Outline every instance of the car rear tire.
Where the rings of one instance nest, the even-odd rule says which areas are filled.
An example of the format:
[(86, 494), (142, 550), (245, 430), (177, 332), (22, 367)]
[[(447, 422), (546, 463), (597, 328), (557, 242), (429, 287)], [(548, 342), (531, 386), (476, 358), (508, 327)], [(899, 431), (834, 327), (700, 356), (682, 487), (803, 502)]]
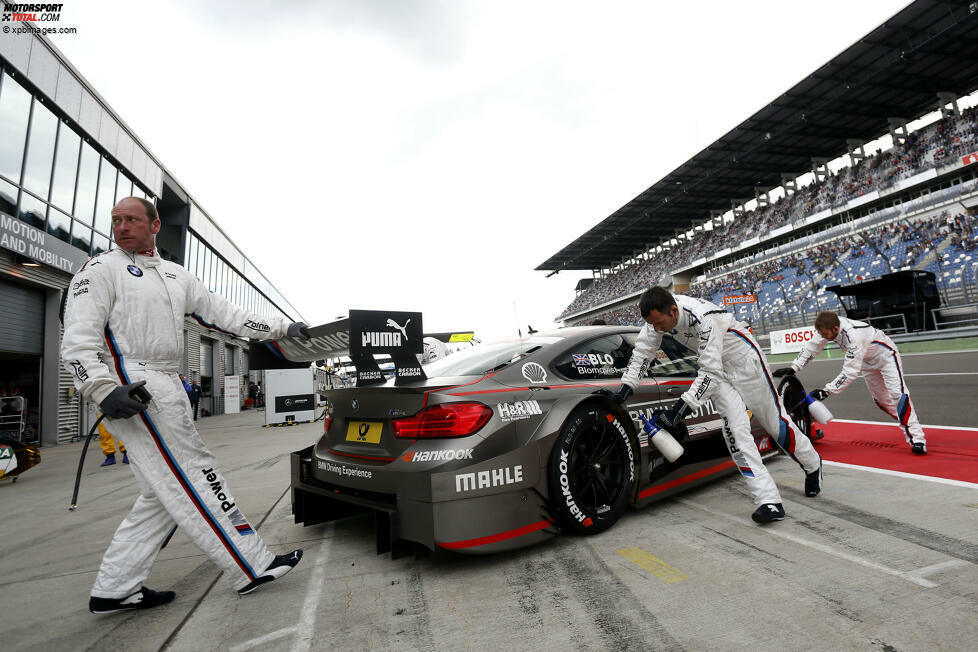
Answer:
[(786, 375), (780, 383), (778, 390), (781, 399), (792, 420), (806, 437), (812, 439), (812, 419), (806, 405), (802, 402), (805, 392), (803, 385), (794, 375)]
[(628, 506), (636, 476), (636, 448), (628, 430), (617, 415), (597, 403), (593, 403), (574, 409), (562, 428), (550, 455), (548, 477), (552, 508), (562, 529), (580, 534), (595, 534), (608, 529), (615, 523)]

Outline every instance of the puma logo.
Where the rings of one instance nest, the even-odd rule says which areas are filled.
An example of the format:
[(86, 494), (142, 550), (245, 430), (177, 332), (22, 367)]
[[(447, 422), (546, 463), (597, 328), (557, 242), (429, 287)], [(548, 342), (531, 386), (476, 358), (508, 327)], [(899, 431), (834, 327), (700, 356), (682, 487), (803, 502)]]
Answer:
[(142, 602), (143, 598), (142, 590), (138, 592), (133, 594), (124, 599), (121, 603), (123, 605), (138, 604)]
[(403, 326), (398, 325), (394, 320), (389, 318), (386, 324), (388, 327), (395, 328), (400, 331), (406, 342), (409, 339), (406, 335), (406, 328), (412, 319), (408, 319)]

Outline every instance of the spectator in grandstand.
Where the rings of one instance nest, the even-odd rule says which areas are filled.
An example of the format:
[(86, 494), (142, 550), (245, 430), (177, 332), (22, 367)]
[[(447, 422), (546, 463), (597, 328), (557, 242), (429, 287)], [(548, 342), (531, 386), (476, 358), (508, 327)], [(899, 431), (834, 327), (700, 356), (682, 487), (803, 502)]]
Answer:
[(748, 408), (779, 447), (800, 464), (805, 472), (805, 493), (812, 498), (821, 490), (821, 460), (808, 438), (800, 432), (787, 413), (774, 386), (764, 355), (747, 326), (726, 311), (711, 303), (681, 295), (674, 296), (661, 287), (651, 287), (640, 297), (639, 310), (646, 323), (638, 336), (620, 388), (613, 398), (623, 404), (639, 383), (660, 345), (664, 333), (670, 333), (675, 340), (699, 354), (699, 371), (692, 385), (659, 421), (671, 432), (690, 410), (703, 408), (710, 400), (724, 420), (728, 449), (752, 493), (756, 508), (751, 518), (761, 525), (785, 518), (785, 513), (777, 486), (763, 463), (751, 431)]
[(834, 342), (846, 352), (841, 373), (822, 388), (814, 390), (809, 394), (817, 400), (823, 400), (846, 389), (857, 377), (862, 376), (877, 406), (900, 423), (912, 452), (919, 455), (926, 454), (926, 439), (909, 396), (909, 391), (903, 378), (901, 358), (895, 344), (880, 330), (863, 322), (840, 317), (834, 311), (822, 311), (815, 319), (814, 326), (819, 334), (806, 344), (790, 366), (777, 370), (775, 376), (791, 375), (801, 370), (822, 351), (829, 342)]
[[(711, 230), (698, 230), (691, 239), (678, 242), (669, 252), (668, 261), (658, 256), (624, 268), (597, 281), (575, 298), (560, 316), (577, 313), (641, 290), (656, 282), (671, 269), (685, 266), (709, 254), (803, 218), (823, 209), (842, 205), (854, 198), (875, 190), (885, 190), (901, 180), (938, 165), (944, 165), (952, 157), (974, 151), (978, 137), (978, 123), (973, 106), (957, 116), (947, 117), (911, 133), (904, 143), (896, 143), (888, 150), (878, 152), (819, 181), (815, 181), (764, 206), (760, 206)], [(928, 221), (923, 230), (916, 236), (904, 229), (905, 242), (920, 241), (920, 247), (914, 254), (913, 260), (921, 261), (926, 247), (934, 248), (943, 240), (937, 218)], [(833, 255), (837, 260), (847, 253), (852, 244), (840, 241)], [(876, 250), (868, 241), (860, 245), (863, 255)], [(880, 238), (889, 240), (890, 234), (880, 234), (875, 238), (879, 251), (884, 248)], [(815, 263), (820, 275), (830, 266), (828, 262)]]

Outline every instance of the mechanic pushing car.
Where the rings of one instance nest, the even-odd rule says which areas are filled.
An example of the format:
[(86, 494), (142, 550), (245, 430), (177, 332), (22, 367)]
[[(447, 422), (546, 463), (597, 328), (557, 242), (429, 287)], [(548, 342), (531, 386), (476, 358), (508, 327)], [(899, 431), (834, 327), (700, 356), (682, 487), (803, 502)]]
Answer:
[(207, 328), (246, 337), (270, 339), (285, 336), (305, 336), (305, 324), (264, 317), (242, 310), (207, 290), (203, 283), (181, 266), (161, 259), (154, 242), (162, 223), (152, 202), (131, 196), (120, 201), (110, 213), (116, 248), (91, 258), (73, 278), (65, 306), (62, 359), (84, 399), (95, 402), (111, 422), (111, 431), (126, 442), (132, 469), (142, 490), (132, 509), (119, 526), (101, 562), (88, 605), (92, 613), (101, 614), (130, 609), (147, 609), (172, 601), (173, 591), (154, 591), (142, 586), (164, 541), (176, 523), (220, 567), (239, 594), (245, 594), (293, 569), (301, 557), (301, 549), (279, 556), (273, 555), (237, 506), (212, 453), (204, 445), (194, 425), (186, 393), (177, 373), (183, 349), (183, 321), (189, 315)]
[(818, 335), (805, 344), (790, 366), (778, 370), (773, 374), (778, 377), (798, 373), (825, 348), (829, 341), (834, 342), (845, 351), (843, 367), (839, 375), (820, 389), (813, 390), (810, 394), (815, 400), (822, 400), (847, 388), (857, 377), (862, 376), (877, 406), (900, 423), (912, 453), (922, 455), (926, 453), (926, 438), (910, 399), (909, 392), (903, 377), (901, 359), (896, 346), (886, 334), (867, 323), (840, 317), (834, 311), (822, 311), (817, 315), (814, 325)]
[(689, 413), (711, 399), (724, 421), (724, 438), (730, 454), (748, 485), (757, 507), (752, 516), (755, 522), (762, 524), (784, 519), (785, 513), (777, 486), (764, 465), (751, 431), (747, 408), (782, 450), (801, 465), (806, 474), (805, 494), (811, 498), (821, 491), (821, 460), (807, 437), (800, 432), (787, 413), (776, 390), (764, 356), (746, 324), (735, 320), (732, 314), (711, 303), (682, 295), (674, 296), (661, 287), (651, 287), (640, 297), (639, 308), (647, 324), (639, 333), (621, 387), (613, 398), (622, 405), (640, 383), (661, 345), (663, 334), (668, 333), (677, 341), (698, 354), (700, 368), (692, 385), (658, 422), (670, 432)]

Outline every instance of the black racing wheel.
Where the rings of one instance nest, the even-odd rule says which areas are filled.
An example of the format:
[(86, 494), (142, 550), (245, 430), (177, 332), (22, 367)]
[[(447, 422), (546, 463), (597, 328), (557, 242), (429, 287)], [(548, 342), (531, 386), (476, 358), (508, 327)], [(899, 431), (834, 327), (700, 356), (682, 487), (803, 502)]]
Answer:
[(627, 508), (636, 476), (637, 449), (625, 425), (617, 415), (599, 404), (593, 403), (579, 407), (573, 411), (561, 430), (550, 455), (548, 477), (552, 508), (562, 529), (577, 533), (592, 534), (609, 529)]
[(803, 434), (812, 439), (812, 419), (804, 398), (806, 393), (800, 380), (794, 375), (785, 375), (777, 389), (785, 408), (792, 420)]

